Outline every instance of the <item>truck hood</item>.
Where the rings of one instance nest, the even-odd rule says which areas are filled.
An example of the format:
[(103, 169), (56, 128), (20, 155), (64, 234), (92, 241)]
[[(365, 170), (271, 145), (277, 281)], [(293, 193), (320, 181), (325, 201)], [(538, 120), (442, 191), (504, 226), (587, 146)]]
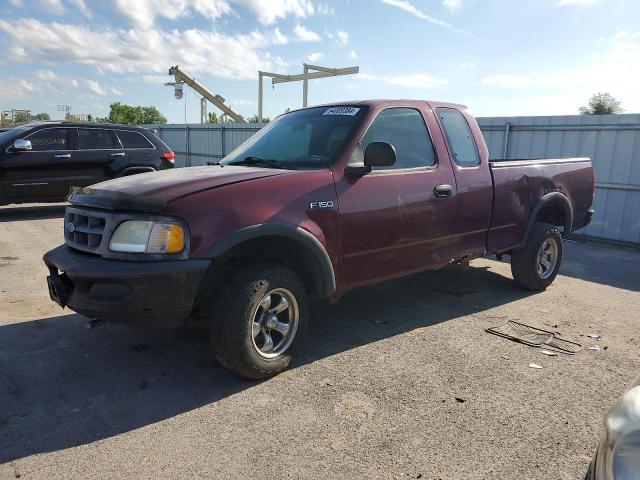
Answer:
[(267, 177), (291, 173), (291, 171), (266, 168), (239, 166), (204, 166), (200, 167), (177, 168), (123, 177), (95, 184), (89, 189), (95, 192), (104, 192), (109, 196), (113, 197), (113, 193), (121, 194), (122, 197), (136, 196), (151, 197), (168, 203), (183, 196), (218, 187), (235, 183)]

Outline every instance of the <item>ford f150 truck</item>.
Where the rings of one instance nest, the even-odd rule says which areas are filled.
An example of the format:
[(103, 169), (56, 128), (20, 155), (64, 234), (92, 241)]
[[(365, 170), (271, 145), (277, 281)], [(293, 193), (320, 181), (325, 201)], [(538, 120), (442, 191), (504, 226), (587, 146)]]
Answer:
[(530, 290), (543, 290), (555, 279), (563, 257), (562, 235), (589, 224), (594, 190), (594, 172), (589, 158), (489, 161), (487, 148), (477, 123), (463, 106), (440, 102), (387, 100), (343, 103), (303, 109), (281, 115), (216, 165), (177, 169), (117, 179), (72, 191), (64, 219), (65, 244), (45, 254), (51, 299), (90, 318), (140, 326), (165, 327), (181, 325), (190, 317), (208, 321), (215, 355), (221, 363), (240, 375), (259, 379), (286, 369), (309, 321), (308, 298), (328, 297), (332, 299), (355, 287), (493, 254), (510, 255), (514, 280)]

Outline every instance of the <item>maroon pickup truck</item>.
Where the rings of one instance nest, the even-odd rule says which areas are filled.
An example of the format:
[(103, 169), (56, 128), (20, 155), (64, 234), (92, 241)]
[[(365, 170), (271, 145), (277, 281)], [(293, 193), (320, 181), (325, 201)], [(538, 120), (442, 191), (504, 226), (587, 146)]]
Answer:
[(487, 148), (475, 119), (460, 105), (436, 102), (395, 100), (353, 102), (302, 109), (281, 115), (216, 165), (169, 170), (113, 180), (71, 192), (65, 218), (65, 244), (43, 256), (50, 271), (48, 282), (51, 299), (91, 318), (140, 326), (167, 327), (182, 325), (189, 317), (207, 321), (218, 361), (240, 375), (253, 378), (268, 377), (286, 368), (309, 320), (308, 298), (338, 298), (347, 289), (492, 254), (510, 255), (514, 280), (526, 289), (543, 290), (555, 279), (562, 260), (562, 235), (589, 224), (594, 190), (594, 173), (589, 158), (489, 161)]

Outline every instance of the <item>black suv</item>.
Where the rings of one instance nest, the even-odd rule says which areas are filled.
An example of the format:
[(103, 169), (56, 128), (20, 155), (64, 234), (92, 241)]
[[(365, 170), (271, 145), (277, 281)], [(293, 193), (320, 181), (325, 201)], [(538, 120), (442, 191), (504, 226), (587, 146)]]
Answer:
[(174, 152), (147, 128), (108, 124), (60, 122), (41, 122), (19, 126), (0, 134), (0, 205), (15, 203), (61, 201), (65, 199), (71, 186), (86, 186), (116, 177), (171, 168), (175, 158)]

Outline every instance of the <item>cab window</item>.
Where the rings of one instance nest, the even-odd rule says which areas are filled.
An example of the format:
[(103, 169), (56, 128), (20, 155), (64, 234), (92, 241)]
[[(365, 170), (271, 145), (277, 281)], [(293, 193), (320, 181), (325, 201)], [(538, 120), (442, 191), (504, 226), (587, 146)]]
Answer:
[(113, 149), (120, 148), (116, 145), (116, 141), (112, 132), (112, 131), (100, 129), (85, 129), (79, 128), (78, 133), (79, 149), (84, 150)]
[(48, 128), (37, 131), (25, 138), (30, 141), (32, 146), (32, 151), (69, 150), (73, 148), (72, 143), (72, 135), (75, 129), (65, 128)]
[(437, 113), (444, 129), (446, 138), (455, 163), (461, 166), (479, 166), (480, 160), (473, 135), (466, 120), (460, 111), (452, 108), (438, 108)]
[(372, 122), (362, 140), (361, 145), (364, 153), (370, 142), (385, 142), (393, 145), (396, 151), (396, 162), (393, 166), (383, 167), (376, 167), (375, 170), (415, 168), (433, 166), (436, 162), (435, 155), (431, 139), (421, 113), (413, 108), (388, 108), (381, 111)]

